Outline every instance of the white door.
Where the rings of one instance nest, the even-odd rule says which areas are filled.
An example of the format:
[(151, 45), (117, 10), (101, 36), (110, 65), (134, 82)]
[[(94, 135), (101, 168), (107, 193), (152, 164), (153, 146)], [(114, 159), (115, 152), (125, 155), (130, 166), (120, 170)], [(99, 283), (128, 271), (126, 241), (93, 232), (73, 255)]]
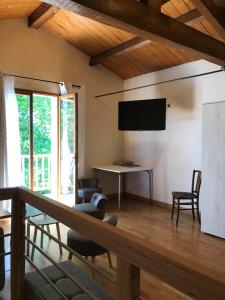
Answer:
[(202, 186), (200, 200), (201, 198), (200, 204), (202, 216), (202, 231), (220, 237), (225, 238), (225, 101), (220, 103), (207, 104), (203, 105), (203, 136), (202, 151), (203, 155), (202, 182)]

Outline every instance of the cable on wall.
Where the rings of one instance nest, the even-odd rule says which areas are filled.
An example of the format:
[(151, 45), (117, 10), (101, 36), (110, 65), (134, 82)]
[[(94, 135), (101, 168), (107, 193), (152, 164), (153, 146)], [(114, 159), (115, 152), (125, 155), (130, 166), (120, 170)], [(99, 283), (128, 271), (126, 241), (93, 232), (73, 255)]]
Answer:
[(195, 78), (208, 75), (214, 74), (218, 73), (223, 72), (225, 71), (225, 65), (218, 70), (216, 70), (208, 72), (198, 74), (182, 77), (180, 77), (173, 79), (162, 81), (141, 86), (136, 87), (123, 90), (121, 90), (113, 92), (97, 95), (94, 97), (99, 98), (106, 97), (112, 95), (118, 94), (131, 91), (154, 86), (167, 83), (178, 81)]

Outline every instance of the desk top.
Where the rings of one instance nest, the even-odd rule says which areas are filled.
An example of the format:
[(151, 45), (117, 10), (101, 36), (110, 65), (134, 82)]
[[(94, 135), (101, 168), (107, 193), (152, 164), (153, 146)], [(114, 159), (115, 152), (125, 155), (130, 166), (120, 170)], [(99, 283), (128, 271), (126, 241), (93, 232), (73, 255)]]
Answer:
[(108, 165), (106, 166), (94, 166), (93, 169), (96, 170), (100, 170), (109, 172), (120, 173), (129, 173), (133, 172), (148, 171), (152, 170), (151, 168), (147, 167), (140, 166), (138, 167), (134, 166), (128, 167), (129, 166), (112, 165)]

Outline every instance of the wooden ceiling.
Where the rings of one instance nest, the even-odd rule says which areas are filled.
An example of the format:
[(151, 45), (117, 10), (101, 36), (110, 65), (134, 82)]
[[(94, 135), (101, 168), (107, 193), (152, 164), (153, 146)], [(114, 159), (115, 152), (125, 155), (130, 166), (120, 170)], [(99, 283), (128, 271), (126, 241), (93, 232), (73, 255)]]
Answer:
[[(41, 11), (37, 11), (32, 17), (40, 22), (32, 27), (38, 28), (42, 26), (64, 39), (91, 57), (95, 56), (101, 53), (119, 45), (136, 37), (136, 35), (126, 31), (107, 25), (77, 14), (60, 9), (55, 9), (50, 11), (48, 6), (45, 3)], [(147, 40), (101, 60), (101, 62), (104, 66), (119, 76), (124, 79), (178, 65), (196, 60), (201, 58), (201, 56), (171, 47), (160, 43)], [(29, 17), (40, 6), (42, 2), (35, 0), (0, 0), (0, 19), (25, 18)], [(173, 18), (178, 18), (195, 9), (193, 0), (170, 0), (161, 7), (161, 12)], [(194, 28), (223, 42), (220, 34), (214, 28), (204, 17), (198, 17), (188, 24)], [(42, 15), (42, 19), (36, 17), (36, 15)], [(48, 13), (43, 18), (43, 11)]]

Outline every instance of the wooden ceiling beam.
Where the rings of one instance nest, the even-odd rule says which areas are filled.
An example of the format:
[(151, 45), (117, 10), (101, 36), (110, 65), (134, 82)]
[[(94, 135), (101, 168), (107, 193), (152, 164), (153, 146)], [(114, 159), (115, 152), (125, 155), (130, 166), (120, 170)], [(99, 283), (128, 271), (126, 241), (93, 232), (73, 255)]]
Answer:
[(46, 3), (42, 3), (28, 18), (28, 26), (31, 28), (38, 29), (42, 26), (58, 12), (60, 10), (56, 7)]
[[(92, 57), (91, 58), (89, 64), (90, 66), (94, 66), (98, 64), (103, 60), (109, 57), (117, 54), (121, 54), (121, 52), (128, 51), (128, 49), (131, 50), (135, 47), (140, 47), (147, 43), (151, 43), (151, 41), (138, 37), (136, 37), (131, 39), (116, 46), (106, 50)], [(200, 18), (202, 18), (201, 14), (195, 9), (194, 9), (176, 18), (176, 20), (180, 21), (180, 22), (188, 24), (193, 23), (199, 21)]]
[(141, 2), (146, 4), (150, 4), (148, 3), (154, 1), (159, 1), (161, 6), (165, 4), (171, 0), (137, 0), (137, 2)]
[(194, 25), (192, 24), (200, 22), (203, 17), (199, 11), (195, 9), (191, 10), (184, 14), (176, 18), (176, 20), (182, 23), (184, 23), (190, 26), (190, 25)]
[(112, 0), (108, 1), (102, 0), (44, 0), (44, 2), (63, 8), (83, 16), (94, 20), (132, 33), (145, 39), (155, 41), (181, 50), (188, 51), (193, 54), (212, 62), (221, 65), (225, 65), (225, 44), (201, 32), (174, 19), (133, 0)]
[(211, 0), (191, 0), (192, 2), (200, 13), (204, 16), (222, 38), (225, 42), (225, 9), (222, 7), (217, 6), (215, 1)]
[[(91, 58), (89, 64), (90, 66), (94, 66), (100, 63), (101, 63), (101, 61), (108, 57), (118, 54), (128, 49), (128, 48), (131, 49), (137, 45), (141, 45), (146, 42), (146, 40), (140, 37), (134, 37), (133, 39), (129, 40), (104, 51), (92, 57)], [(149, 40), (148, 42), (150, 42)]]

